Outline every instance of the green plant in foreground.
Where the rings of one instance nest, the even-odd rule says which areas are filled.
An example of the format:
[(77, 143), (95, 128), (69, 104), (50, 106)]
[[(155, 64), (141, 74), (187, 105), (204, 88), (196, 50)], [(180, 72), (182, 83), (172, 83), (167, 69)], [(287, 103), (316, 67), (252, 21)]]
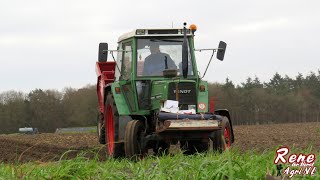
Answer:
[[(186, 156), (181, 152), (174, 155), (153, 156), (149, 156), (140, 161), (131, 161), (127, 159), (107, 159), (106, 161), (100, 162), (97, 155), (92, 159), (85, 158), (85, 152), (70, 160), (64, 160), (61, 156), (61, 160), (56, 162), (40, 163), (33, 162), (22, 164), (0, 164), (0, 179), (224, 179), (227, 177), (230, 179), (264, 179), (267, 174), (276, 175), (276, 167), (273, 163), (275, 155), (275, 151), (268, 151), (263, 153), (259, 153), (252, 151), (242, 153), (236, 150), (230, 150), (221, 154), (219, 153), (211, 152)], [(314, 177), (306, 176), (305, 179), (320, 179), (319, 170)], [(305, 150), (296, 152), (309, 153), (311, 149)], [(320, 167), (319, 159), (314, 166)], [(319, 158), (319, 152), (315, 155)]]

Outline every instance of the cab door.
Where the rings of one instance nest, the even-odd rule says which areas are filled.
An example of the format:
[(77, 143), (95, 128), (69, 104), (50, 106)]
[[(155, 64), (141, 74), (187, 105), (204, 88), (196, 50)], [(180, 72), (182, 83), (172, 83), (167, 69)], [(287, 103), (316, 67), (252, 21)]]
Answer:
[(121, 74), (119, 78), (123, 92), (131, 112), (136, 112), (137, 110), (136, 103), (135, 88), (135, 84), (134, 84), (132, 79), (133, 75), (133, 55), (132, 40), (125, 42), (122, 43), (121, 48), (122, 52), (121, 65)]

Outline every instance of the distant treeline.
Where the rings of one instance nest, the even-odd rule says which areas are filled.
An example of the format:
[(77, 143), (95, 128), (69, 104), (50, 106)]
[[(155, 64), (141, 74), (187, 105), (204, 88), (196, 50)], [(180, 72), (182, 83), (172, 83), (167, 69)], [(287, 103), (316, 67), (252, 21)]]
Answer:
[[(257, 77), (251, 78), (247, 78), (246, 82), (236, 86), (231, 80), (227, 79), (223, 84), (217, 83), (209, 84), (209, 97), (214, 99), (216, 108), (228, 109), (230, 111), (232, 120), (234, 124), (259, 124), (274, 123), (301, 122), (320, 121), (320, 69), (317, 73), (311, 72), (306, 77), (299, 73), (294, 79), (287, 76), (282, 77), (280, 74), (276, 73), (269, 82), (262, 83)], [(54, 90), (47, 90), (35, 89), (29, 93), (25, 93), (14, 91), (9, 91), (0, 93), (0, 133), (8, 133), (17, 132), (19, 127), (31, 126), (38, 128), (40, 132), (53, 132), (56, 128), (61, 127), (89, 126), (96, 125), (96, 119), (98, 112), (98, 106), (95, 85), (89, 85), (80, 89), (65, 88), (62, 92)]]
[(27, 94), (20, 92), (12, 91), (8, 91), (0, 94), (0, 133), (8, 133), (17, 132), (19, 127), (34, 127), (38, 128), (40, 132), (54, 132), (56, 128), (63, 127), (69, 127), (95, 125), (97, 114), (98, 113), (97, 104), (96, 87), (92, 85), (79, 89), (66, 88), (61, 92), (54, 90), (46, 90), (36, 89)]
[(269, 82), (262, 83), (257, 77), (253, 78), (247, 78), (245, 82), (240, 85), (236, 86), (228, 78), (224, 84), (210, 84), (209, 91), (209, 97), (213, 97), (215, 100), (217, 108), (227, 108), (231, 113), (231, 117), (234, 124), (260, 124), (277, 123), (300, 122), (320, 122), (320, 70), (316, 73), (312, 72), (305, 77), (301, 74), (299, 74), (293, 79), (285, 75), (283, 78), (280, 74), (276, 73)]

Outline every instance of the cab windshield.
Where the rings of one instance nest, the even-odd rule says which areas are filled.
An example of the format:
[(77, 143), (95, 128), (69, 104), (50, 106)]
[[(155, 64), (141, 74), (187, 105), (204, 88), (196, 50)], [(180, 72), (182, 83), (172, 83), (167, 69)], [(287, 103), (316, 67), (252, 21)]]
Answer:
[[(182, 50), (183, 38), (150, 38), (146, 39), (137, 39), (137, 76), (141, 77), (142, 76), (163, 76), (165, 70), (177, 70), (177, 76), (182, 76)], [(191, 60), (190, 49), (188, 48), (189, 64), (188, 71), (188, 75), (194, 75), (192, 62)]]

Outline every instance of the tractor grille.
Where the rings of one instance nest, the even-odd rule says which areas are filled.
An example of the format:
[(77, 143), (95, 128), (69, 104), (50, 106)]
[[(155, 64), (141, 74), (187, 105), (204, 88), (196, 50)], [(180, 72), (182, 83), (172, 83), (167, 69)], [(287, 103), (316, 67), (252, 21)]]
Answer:
[[(178, 102), (179, 100), (179, 105), (180, 109), (185, 110), (189, 109), (188, 108), (188, 105), (196, 105), (197, 103), (196, 92), (196, 88), (195, 83), (191, 82), (180, 82), (179, 84), (178, 82), (178, 87), (179, 97)], [(176, 100), (176, 84), (175, 82), (171, 82), (169, 85), (168, 92), (168, 100)]]

